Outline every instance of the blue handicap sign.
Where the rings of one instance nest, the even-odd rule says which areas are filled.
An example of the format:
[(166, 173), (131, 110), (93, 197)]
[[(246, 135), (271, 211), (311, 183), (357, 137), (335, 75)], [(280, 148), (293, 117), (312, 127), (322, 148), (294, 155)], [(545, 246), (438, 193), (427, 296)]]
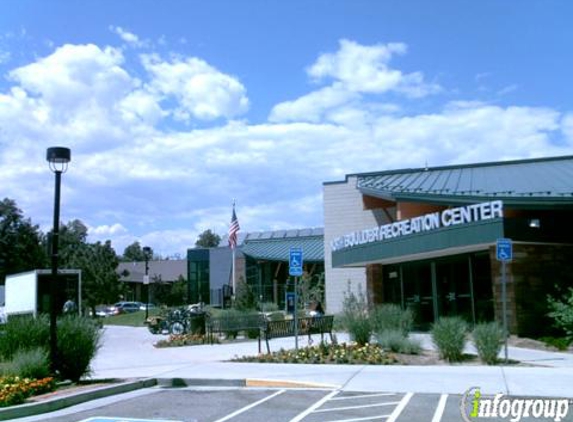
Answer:
[(289, 275), (294, 276), (302, 276), (303, 272), (303, 253), (302, 248), (290, 248), (289, 261)]
[(502, 262), (511, 261), (513, 253), (512, 252), (512, 243), (511, 239), (503, 238), (497, 240), (496, 247), (496, 256), (497, 260)]
[(295, 292), (286, 292), (286, 308), (287, 312), (291, 314), (294, 313), (295, 309), (295, 303), (296, 297)]

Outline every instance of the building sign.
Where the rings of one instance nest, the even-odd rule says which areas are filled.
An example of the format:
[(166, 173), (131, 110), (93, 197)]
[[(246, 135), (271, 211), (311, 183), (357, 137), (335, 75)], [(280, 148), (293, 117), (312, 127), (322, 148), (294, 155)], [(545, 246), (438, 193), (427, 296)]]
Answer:
[(382, 225), (369, 229), (357, 231), (334, 239), (331, 243), (331, 250), (334, 251), (366, 244), (418, 233), (427, 232), (443, 228), (499, 218), (503, 218), (503, 202), (499, 200), (446, 209), (440, 212), (436, 212), (423, 215)]

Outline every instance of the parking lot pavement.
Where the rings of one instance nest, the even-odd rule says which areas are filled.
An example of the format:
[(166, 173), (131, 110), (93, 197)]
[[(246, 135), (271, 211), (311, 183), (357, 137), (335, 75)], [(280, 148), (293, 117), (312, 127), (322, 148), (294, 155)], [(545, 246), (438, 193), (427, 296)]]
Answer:
[[(166, 421), (197, 422), (350, 422), (357, 421), (418, 422), (458, 422), (463, 420), (460, 409), (463, 395), (368, 392), (352, 392), (335, 389), (328, 390), (306, 389), (216, 388), (187, 387), (178, 389), (168, 388), (152, 388), (92, 402), (64, 410), (35, 417), (19, 419), (14, 422), (77, 422), (99, 417), (115, 417), (119, 421), (127, 421), (135, 419), (149, 419)], [(573, 404), (569, 403), (571, 409), (560, 421), (573, 422)], [(472, 418), (495, 422), (508, 421), (512, 418)], [(524, 417), (518, 420), (528, 422), (541, 420), (533, 417)]]

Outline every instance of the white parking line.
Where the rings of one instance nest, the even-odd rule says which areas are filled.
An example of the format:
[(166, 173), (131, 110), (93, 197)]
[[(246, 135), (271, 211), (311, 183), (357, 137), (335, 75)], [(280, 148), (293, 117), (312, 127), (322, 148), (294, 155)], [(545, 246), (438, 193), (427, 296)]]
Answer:
[(445, 409), (446, 403), (448, 396), (447, 394), (442, 394), (438, 403), (436, 410), (432, 419), (432, 422), (440, 422)]
[(368, 421), (380, 419), (385, 419), (389, 417), (391, 415), (375, 415), (377, 416), (372, 416), (357, 418), (348, 419), (332, 421), (323, 421), (326, 422), (349, 422)]
[(403, 410), (406, 406), (414, 394), (412, 393), (407, 393), (402, 399), (399, 404), (392, 413), (388, 419), (388, 422), (395, 422), (398, 417)]
[(302, 412), (294, 418), (289, 421), (290, 422), (298, 422), (317, 409), (333, 397), (341, 391), (339, 390), (335, 390), (325, 396), (320, 400), (315, 403), (304, 411)]
[(387, 402), (383, 403), (379, 403), (360, 405), (341, 407), (315, 410), (314, 413), (325, 412), (336, 411), (345, 410), (358, 409), (374, 407), (378, 407), (392, 405), (396, 405), (401, 403), (399, 402)]
[(372, 397), (391, 396), (395, 396), (398, 394), (394, 393), (376, 393), (372, 394), (368, 394), (344, 396), (332, 398), (331, 401), (344, 400), (354, 399), (359, 398), (368, 398)]
[(226, 421), (238, 415), (271, 399), (285, 392), (287, 390), (283, 389), (282, 389), (256, 402), (250, 404), (214, 422), (221, 422)]

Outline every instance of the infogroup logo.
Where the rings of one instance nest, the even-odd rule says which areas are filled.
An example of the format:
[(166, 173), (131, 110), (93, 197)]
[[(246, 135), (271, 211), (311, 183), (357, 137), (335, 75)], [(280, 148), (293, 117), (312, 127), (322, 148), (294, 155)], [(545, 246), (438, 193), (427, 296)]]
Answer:
[(571, 404), (569, 399), (533, 399), (511, 398), (500, 393), (488, 398), (483, 397), (479, 387), (472, 387), (464, 393), (461, 401), (460, 408), (462, 419), (466, 422), (475, 422), (483, 418), (491, 418), (506, 419), (512, 422), (519, 422), (523, 418), (529, 418), (531, 417), (559, 422), (567, 415)]

